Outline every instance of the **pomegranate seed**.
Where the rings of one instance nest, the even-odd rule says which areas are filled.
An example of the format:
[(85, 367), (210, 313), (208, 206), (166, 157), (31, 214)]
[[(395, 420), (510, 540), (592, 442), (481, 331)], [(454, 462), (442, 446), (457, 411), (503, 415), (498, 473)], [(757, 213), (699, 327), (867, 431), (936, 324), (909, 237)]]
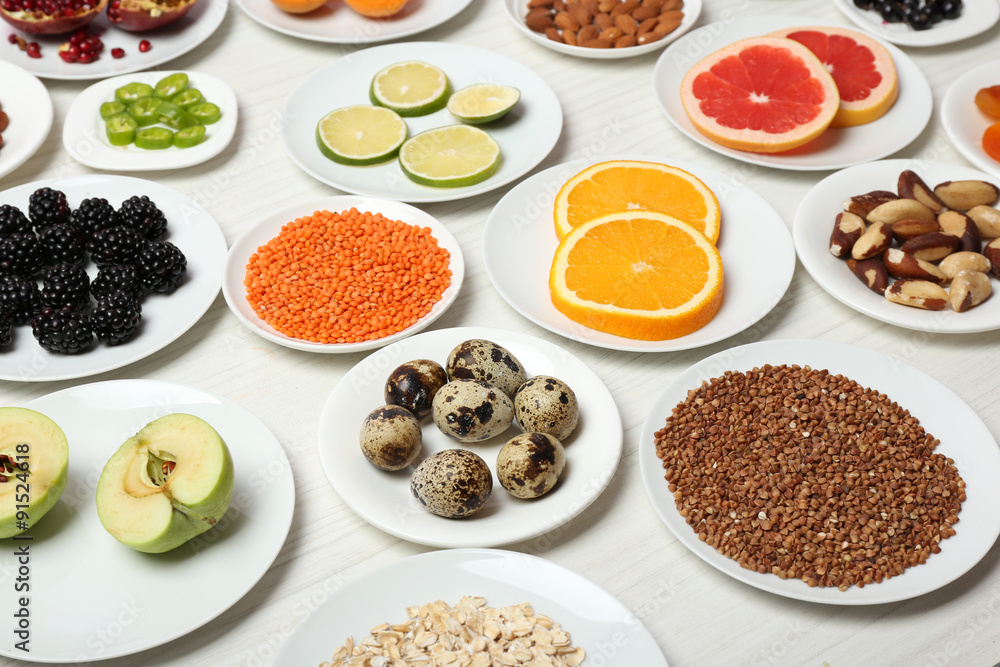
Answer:
[(146, 53), (151, 49), (151, 45), (148, 40), (142, 39), (139, 43), (138, 47), (140, 52)]
[(111, 54), (114, 59), (119, 59), (125, 56), (125, 50), (119, 47), (111, 49)]
[(77, 58), (77, 62), (84, 64), (90, 63), (95, 59), (94, 56), (88, 53), (83, 53)]
[(75, 58), (72, 54), (67, 51), (59, 51), (58, 53), (60, 58), (65, 62), (70, 63), (75, 62)]
[(30, 42), (26, 47), (26, 52), (29, 57), (34, 58), (41, 58), (40, 47), (37, 42)]
[(12, 44), (17, 44), (18, 42), (18, 37), (16, 34), (12, 33), (8, 36), (8, 42)]

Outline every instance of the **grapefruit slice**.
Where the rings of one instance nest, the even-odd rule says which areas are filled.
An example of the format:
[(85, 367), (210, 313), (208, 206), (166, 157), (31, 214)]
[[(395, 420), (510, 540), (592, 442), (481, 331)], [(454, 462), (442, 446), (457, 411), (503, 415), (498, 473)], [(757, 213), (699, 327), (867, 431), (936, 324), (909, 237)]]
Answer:
[(817, 56), (831, 74), (837, 86), (841, 104), (831, 124), (836, 127), (854, 126), (869, 123), (883, 116), (892, 106), (898, 97), (899, 90), (897, 74), (893, 59), (888, 49), (876, 40), (854, 30), (834, 27), (821, 26), (785, 29), (771, 34), (794, 40), (804, 45)]
[(822, 63), (810, 50), (798, 42), (781, 37), (764, 36), (740, 40), (709, 55), (690, 69), (681, 83), (681, 98), (685, 111), (698, 130), (717, 143), (738, 150), (765, 153), (786, 151), (812, 141), (829, 127), (839, 108), (839, 96), (835, 82)]

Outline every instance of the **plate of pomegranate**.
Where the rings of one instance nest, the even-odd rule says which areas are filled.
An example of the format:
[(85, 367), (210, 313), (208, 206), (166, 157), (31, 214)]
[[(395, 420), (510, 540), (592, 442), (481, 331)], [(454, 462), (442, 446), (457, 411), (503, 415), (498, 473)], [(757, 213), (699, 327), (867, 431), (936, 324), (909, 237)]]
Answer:
[(834, 0), (834, 4), (855, 24), (887, 41), (903, 46), (924, 47), (937, 46), (953, 43), (979, 35), (994, 26), (1000, 17), (1000, 4), (993, 2), (953, 0), (918, 0), (904, 3), (887, 0)]
[(470, 4), (472, 0), (237, 0), (236, 4), (253, 20), (268, 28), (290, 36), (313, 41), (344, 44), (370, 44), (410, 36), (437, 26), (453, 18)]
[(0, 94), (0, 177), (9, 173), (31, 158), (47, 137), (53, 121), (53, 106), (46, 88), (39, 79), (19, 67), (0, 61), (0, 80), (3, 84)]
[[(8, 25), (4, 41), (0, 43), (0, 59), (13, 63), (42, 78), (68, 80), (102, 79), (114, 75), (150, 69), (186, 53), (206, 40), (221, 24), (228, 8), (227, 0), (142, 0), (105, 0), (70, 0), (0, 0), (0, 16)], [(28, 6), (39, 8), (28, 12)]]

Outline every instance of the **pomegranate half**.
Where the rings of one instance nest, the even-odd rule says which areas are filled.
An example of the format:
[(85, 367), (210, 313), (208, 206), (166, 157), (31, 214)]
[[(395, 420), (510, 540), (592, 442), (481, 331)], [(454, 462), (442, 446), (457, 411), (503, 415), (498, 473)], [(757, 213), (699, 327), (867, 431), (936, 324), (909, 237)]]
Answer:
[(31, 34), (61, 34), (73, 31), (85, 25), (97, 17), (103, 10), (109, 0), (0, 0), (0, 16), (10, 24), (19, 30)]
[(170, 24), (182, 18), (194, 5), (197, 0), (110, 0), (107, 12), (108, 19), (113, 26), (132, 32), (143, 32), (153, 30)]

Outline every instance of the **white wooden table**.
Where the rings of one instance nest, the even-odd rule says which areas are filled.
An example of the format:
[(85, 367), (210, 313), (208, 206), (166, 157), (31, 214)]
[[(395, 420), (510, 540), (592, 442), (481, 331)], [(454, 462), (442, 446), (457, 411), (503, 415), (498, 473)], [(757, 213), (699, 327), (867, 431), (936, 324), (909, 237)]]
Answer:
[[(674, 353), (643, 354), (611, 351), (570, 341), (539, 328), (515, 312), (492, 287), (483, 267), (481, 241), (484, 222), (505, 189), (466, 200), (422, 206), (457, 236), (467, 260), (466, 282), (457, 302), (433, 327), (485, 325), (529, 333), (567, 348), (591, 366), (610, 388), (623, 418), (625, 446), (618, 470), (605, 492), (581, 515), (552, 534), (506, 547), (542, 556), (588, 576), (622, 600), (650, 628), (671, 665), (992, 665), (1000, 660), (1000, 572), (996, 547), (971, 572), (941, 590), (904, 602), (868, 607), (835, 607), (788, 600), (736, 582), (705, 564), (679, 543), (656, 516), (641, 483), (638, 466), (639, 432), (650, 406), (663, 387), (694, 362), (729, 347), (763, 339), (804, 338), (850, 343), (895, 355), (935, 377), (962, 397), (997, 435), (1000, 431), (995, 332), (961, 335), (924, 334), (886, 325), (858, 314), (824, 292), (799, 265), (787, 293), (769, 318), (732, 338), (704, 348)], [(272, 568), (246, 596), (208, 625), (163, 647), (105, 663), (109, 665), (266, 665), (333, 572), (348, 580), (429, 548), (399, 540), (366, 523), (345, 505), (324, 478), (317, 456), (317, 418), (330, 389), (365, 354), (315, 355), (270, 344), (247, 331), (219, 296), (197, 325), (163, 351), (124, 368), (77, 382), (0, 383), (0, 405), (15, 405), (81, 382), (126, 378), (148, 378), (190, 384), (229, 397), (256, 415), (272, 430), (289, 454), (298, 494), (291, 532)], [(453, 20), (414, 38), (487, 47), (531, 67), (550, 83), (565, 108), (563, 137), (539, 169), (587, 155), (645, 154), (696, 162), (733, 177), (761, 194), (790, 225), (799, 200), (826, 172), (791, 172), (751, 166), (713, 154), (680, 134), (660, 111), (652, 95), (652, 71), (659, 53), (610, 62), (562, 56), (524, 39), (508, 21), (499, 0), (476, 0)], [(220, 29), (203, 45), (164, 67), (205, 71), (225, 79), (237, 92), (241, 116), (235, 140), (224, 153), (202, 165), (153, 177), (205, 204), (231, 243), (266, 211), (337, 192), (306, 175), (287, 157), (278, 133), (283, 102), (298, 83), (316, 69), (354, 49), (293, 39), (261, 27), (233, 5)], [(937, 105), (950, 83), (974, 64), (1000, 57), (1000, 25), (962, 44), (906, 50), (930, 80)], [(48, 139), (30, 161), (0, 181), (0, 187), (89, 172), (63, 151), (60, 129), (71, 101), (88, 83), (48, 81), (57, 119)], [(699, 26), (730, 16), (793, 14), (850, 25), (829, 0), (707, 0)], [(948, 142), (936, 110), (928, 129), (896, 156), (967, 164)]]

